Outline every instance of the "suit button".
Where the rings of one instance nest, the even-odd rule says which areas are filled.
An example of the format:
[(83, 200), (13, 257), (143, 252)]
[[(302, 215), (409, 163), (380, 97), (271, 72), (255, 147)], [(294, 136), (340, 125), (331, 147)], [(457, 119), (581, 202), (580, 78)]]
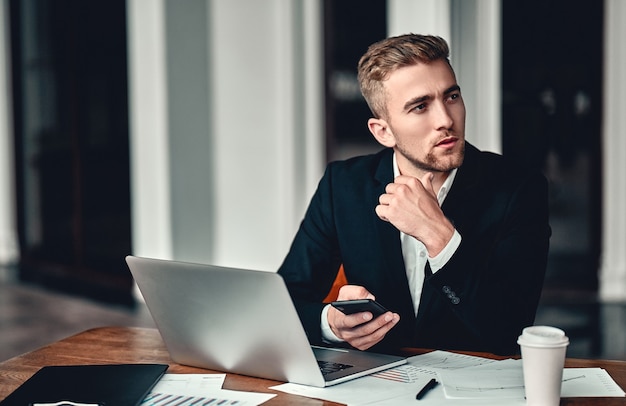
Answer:
[(449, 286), (446, 285), (441, 288), (443, 292), (454, 305), (456, 305), (460, 303), (460, 299), (456, 294)]

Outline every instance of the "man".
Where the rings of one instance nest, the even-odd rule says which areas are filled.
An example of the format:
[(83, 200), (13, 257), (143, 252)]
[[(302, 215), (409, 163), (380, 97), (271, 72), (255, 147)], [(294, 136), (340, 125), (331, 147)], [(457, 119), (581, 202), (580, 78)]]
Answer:
[[(393, 353), (404, 347), (471, 350), (507, 354), (518, 353), (516, 340), (523, 327), (533, 324), (545, 272), (550, 233), (547, 202), (547, 182), (541, 174), (511, 163), (496, 154), (481, 152), (465, 141), (465, 108), (460, 89), (448, 59), (449, 51), (446, 42), (438, 37), (410, 34), (386, 39), (371, 46), (359, 61), (358, 74), (362, 92), (374, 116), (368, 122), (369, 131), (385, 149), (377, 154), (331, 163), (327, 168), (279, 272), (284, 277), (310, 341), (315, 344), (349, 345), (359, 349)], [(375, 318), (368, 312), (346, 315), (323, 302), (342, 264), (348, 284), (341, 288), (338, 299), (374, 298), (390, 311)]]

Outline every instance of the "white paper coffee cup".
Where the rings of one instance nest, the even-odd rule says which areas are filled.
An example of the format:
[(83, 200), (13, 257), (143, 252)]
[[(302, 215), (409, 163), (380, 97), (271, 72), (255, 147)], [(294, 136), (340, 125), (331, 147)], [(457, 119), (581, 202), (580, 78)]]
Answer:
[(548, 326), (532, 326), (524, 329), (518, 340), (521, 349), (526, 400), (527, 406), (559, 406), (560, 398), (564, 363), (566, 351), (569, 341), (563, 330)]

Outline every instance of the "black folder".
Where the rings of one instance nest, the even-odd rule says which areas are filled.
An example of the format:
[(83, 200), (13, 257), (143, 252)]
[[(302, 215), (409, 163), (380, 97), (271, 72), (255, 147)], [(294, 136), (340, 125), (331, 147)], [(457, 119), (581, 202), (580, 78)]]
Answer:
[(121, 406), (138, 406), (169, 367), (164, 364), (113, 364), (107, 365), (47, 366), (42, 368), (1, 402), (0, 406), (26, 406), (67, 401), (92, 405)]

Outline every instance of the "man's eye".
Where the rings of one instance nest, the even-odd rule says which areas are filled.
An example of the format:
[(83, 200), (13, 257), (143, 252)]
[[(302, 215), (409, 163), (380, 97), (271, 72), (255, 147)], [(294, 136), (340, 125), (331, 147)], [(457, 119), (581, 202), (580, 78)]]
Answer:
[(419, 112), (425, 109), (426, 108), (426, 104), (424, 103), (417, 105), (413, 108), (413, 111)]

